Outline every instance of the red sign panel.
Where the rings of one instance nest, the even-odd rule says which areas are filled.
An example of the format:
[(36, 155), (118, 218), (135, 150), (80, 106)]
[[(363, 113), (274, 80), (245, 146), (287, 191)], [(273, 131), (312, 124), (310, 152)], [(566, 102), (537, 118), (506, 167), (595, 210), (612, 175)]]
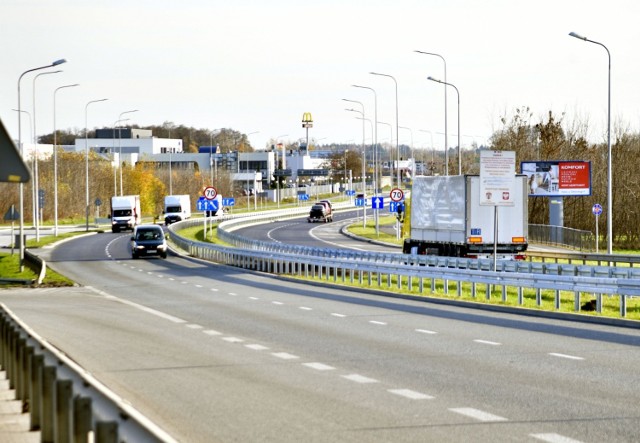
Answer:
[(548, 197), (553, 196), (587, 196), (591, 195), (591, 163), (586, 161), (530, 161), (521, 163), (521, 173), (527, 175), (528, 191), (529, 196), (544, 196)]

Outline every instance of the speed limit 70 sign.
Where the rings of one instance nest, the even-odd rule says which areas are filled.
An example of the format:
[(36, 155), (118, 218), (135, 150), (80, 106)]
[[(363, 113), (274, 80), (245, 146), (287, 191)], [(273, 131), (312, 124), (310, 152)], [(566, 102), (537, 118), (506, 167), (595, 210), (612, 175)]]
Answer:
[(209, 186), (205, 188), (203, 192), (203, 196), (208, 200), (213, 200), (215, 199), (217, 195), (217, 191), (214, 187), (210, 186)]
[(403, 200), (404, 196), (404, 194), (402, 190), (398, 188), (395, 188), (390, 191), (390, 199), (394, 202), (398, 202)]

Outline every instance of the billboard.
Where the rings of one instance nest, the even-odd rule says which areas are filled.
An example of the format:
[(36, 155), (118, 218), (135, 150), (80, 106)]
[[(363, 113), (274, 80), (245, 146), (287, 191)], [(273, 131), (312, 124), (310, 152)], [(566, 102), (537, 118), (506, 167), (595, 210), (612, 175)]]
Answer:
[(521, 173), (527, 176), (528, 190), (528, 195), (532, 197), (544, 196), (549, 197), (586, 196), (591, 195), (591, 163), (587, 161), (525, 161), (521, 163)]

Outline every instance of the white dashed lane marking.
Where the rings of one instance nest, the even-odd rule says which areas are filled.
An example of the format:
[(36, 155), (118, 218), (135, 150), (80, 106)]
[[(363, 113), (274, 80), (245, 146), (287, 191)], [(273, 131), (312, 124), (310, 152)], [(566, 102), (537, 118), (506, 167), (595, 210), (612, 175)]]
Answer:
[(407, 389), (391, 389), (387, 391), (396, 395), (398, 395), (409, 399), (416, 400), (432, 399), (435, 397), (415, 391)]
[(351, 374), (347, 375), (342, 375), (342, 377), (348, 380), (363, 384), (370, 383), (378, 383), (378, 380), (370, 378), (357, 374)]
[(186, 327), (190, 329), (203, 329), (203, 326), (196, 324), (187, 324)]
[(437, 334), (437, 332), (429, 330), (421, 329), (416, 329), (415, 331), (420, 333), (427, 334)]
[(509, 421), (505, 418), (487, 412), (472, 408), (450, 408), (449, 410), (456, 413), (484, 422), (492, 422)]
[(492, 341), (477, 339), (473, 341), (480, 344), (492, 345), (493, 346), (497, 346), (501, 345), (501, 343)]
[(347, 315), (336, 313), (331, 313), (331, 317), (332, 316), (340, 318), (345, 318), (346, 316)]
[(371, 320), (370, 319), (369, 323), (377, 325), (387, 325), (387, 323), (386, 322)]
[(530, 436), (539, 440), (544, 441), (550, 443), (582, 443), (581, 441), (577, 440), (567, 437), (554, 433), (545, 433), (543, 434), (530, 434)]
[(290, 354), (285, 352), (281, 352), (277, 353), (272, 353), (272, 355), (278, 358), (285, 360), (299, 359), (299, 357), (295, 355)]
[(578, 356), (574, 356), (565, 354), (557, 353), (549, 353), (549, 355), (556, 357), (568, 359), (573, 360), (584, 360), (584, 358)]
[(225, 341), (232, 343), (240, 343), (244, 342), (244, 340), (240, 338), (236, 337), (228, 336), (230, 337), (223, 337), (222, 339)]
[(322, 363), (316, 362), (311, 362), (309, 363), (304, 363), (303, 366), (304, 366), (321, 371), (326, 371), (333, 370), (336, 368)]
[(221, 332), (209, 329), (210, 330), (206, 330), (202, 331), (203, 333), (211, 336), (215, 336), (222, 335), (222, 333)]
[(269, 348), (263, 345), (257, 344), (246, 344), (245, 347), (246, 347), (253, 350), (259, 351), (268, 350)]

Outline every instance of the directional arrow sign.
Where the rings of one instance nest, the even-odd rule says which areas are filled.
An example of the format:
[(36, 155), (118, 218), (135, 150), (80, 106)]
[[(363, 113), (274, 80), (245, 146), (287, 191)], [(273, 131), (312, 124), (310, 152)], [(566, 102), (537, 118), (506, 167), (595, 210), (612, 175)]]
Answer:
[(372, 209), (383, 209), (384, 205), (384, 199), (381, 197), (373, 197), (372, 200)]
[(223, 198), (222, 200), (223, 206), (235, 206), (235, 198)]
[(209, 200), (204, 197), (200, 197), (197, 201), (197, 210), (200, 211), (217, 211), (218, 209), (218, 201), (216, 200)]
[(366, 206), (366, 199), (362, 198), (355, 198), (354, 200), (355, 206)]

